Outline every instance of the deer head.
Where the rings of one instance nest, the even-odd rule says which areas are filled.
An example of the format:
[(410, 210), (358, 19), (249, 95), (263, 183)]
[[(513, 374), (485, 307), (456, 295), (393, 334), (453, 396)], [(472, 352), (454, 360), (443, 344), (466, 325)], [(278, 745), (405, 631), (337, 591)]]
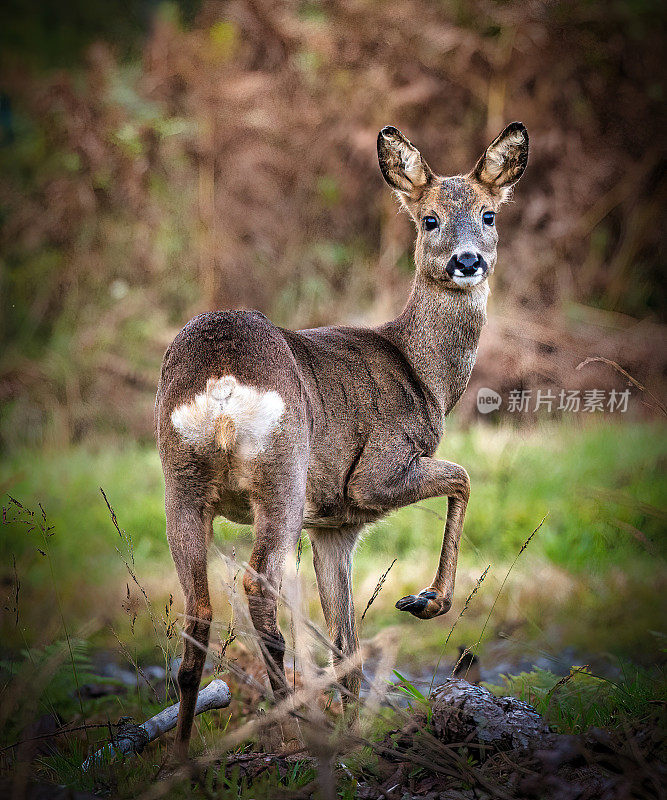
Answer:
[(417, 227), (415, 258), (417, 272), (446, 289), (466, 290), (485, 281), (493, 271), (497, 256), (497, 236), (495, 216), (501, 204), (509, 198), (512, 187), (524, 172), (528, 158), (529, 141), (525, 125), (514, 121), (490, 144), (471, 172), (464, 176), (442, 177), (435, 175), (420, 153), (398, 129), (388, 126), (380, 131), (377, 144), (379, 163), (383, 175), (411, 216)]

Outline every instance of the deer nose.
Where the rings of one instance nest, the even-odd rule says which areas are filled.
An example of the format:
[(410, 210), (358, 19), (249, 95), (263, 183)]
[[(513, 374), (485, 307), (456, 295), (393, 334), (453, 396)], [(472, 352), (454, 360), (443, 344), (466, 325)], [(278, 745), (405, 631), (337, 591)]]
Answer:
[(467, 251), (462, 253), (453, 255), (447, 265), (446, 271), (451, 276), (455, 274), (465, 277), (469, 277), (475, 274), (478, 270), (484, 266), (484, 261), (478, 253)]

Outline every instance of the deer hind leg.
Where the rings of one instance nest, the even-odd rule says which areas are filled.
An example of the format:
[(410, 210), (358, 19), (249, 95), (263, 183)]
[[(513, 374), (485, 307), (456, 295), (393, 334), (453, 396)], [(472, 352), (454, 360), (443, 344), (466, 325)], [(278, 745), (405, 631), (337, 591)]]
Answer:
[(179, 760), (187, 758), (198, 691), (207, 651), (212, 614), (207, 577), (207, 542), (210, 538), (212, 517), (197, 510), (183, 502), (167, 500), (167, 537), (185, 599), (185, 615), (183, 655), (177, 678), (180, 694), (180, 701), (173, 755)]
[(255, 522), (255, 544), (243, 582), (248, 601), (249, 612), (260, 643), (270, 683), (276, 699), (283, 699), (289, 692), (284, 670), (285, 641), (278, 625), (277, 606), (286, 557), (296, 546), (302, 527), (305, 492), (305, 477), (303, 481), (289, 481), (289, 485), (302, 486), (290, 496), (281, 496), (280, 490), (271, 491), (272, 501), (260, 497), (253, 499)]
[[(339, 667), (343, 661), (354, 657), (359, 648), (352, 593), (352, 554), (359, 531), (358, 527), (346, 527), (334, 532), (309, 530), (309, 535), (311, 539), (313, 551), (313, 560), (322, 607), (330, 638), (337, 651), (333, 658), (335, 667)], [(361, 664), (351, 667), (347, 665), (344, 670), (337, 669), (339, 681), (343, 688), (342, 699), (346, 712), (355, 715), (361, 684)]]

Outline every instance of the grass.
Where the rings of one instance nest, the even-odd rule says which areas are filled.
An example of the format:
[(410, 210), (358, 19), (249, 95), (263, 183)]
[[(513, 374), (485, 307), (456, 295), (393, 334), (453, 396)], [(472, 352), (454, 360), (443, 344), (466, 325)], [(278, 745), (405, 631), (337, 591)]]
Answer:
[[(467, 515), (457, 588), (459, 605), (487, 564), (493, 565), (481, 595), (480, 615), (528, 534), (546, 513), (547, 519), (521, 560), (494, 615), (514, 623), (519, 614), (535, 636), (554, 622), (553, 597), (565, 615), (575, 604), (582, 624), (576, 635), (584, 639), (595, 629), (600, 647), (631, 648), (638, 646), (637, 619), (659, 629), (662, 609), (656, 608), (655, 593), (664, 577), (666, 479), (663, 467), (667, 450), (665, 428), (657, 425), (603, 423), (582, 428), (562, 424), (525, 431), (480, 426), (447, 434), (441, 453), (469, 469), (473, 489)], [(132, 603), (138, 592), (117, 552), (125, 545), (114, 528), (98, 487), (102, 487), (118, 515), (120, 526), (131, 538), (135, 568), (160, 605), (173, 593), (180, 608), (180, 596), (164, 535), (163, 486), (159, 462), (153, 448), (126, 443), (121, 447), (76, 448), (47, 452), (22, 451), (6, 457), (0, 469), (0, 488), (31, 509), (42, 505), (53, 528), (49, 556), (58, 578), (64, 615), (74, 629), (96, 617), (104, 630), (117, 615), (129, 587)], [(378, 598), (364, 620), (364, 632), (369, 635), (389, 624), (400, 624), (424, 637), (426, 651), (435, 650), (450, 617), (426, 625), (392, 609), (396, 599), (429, 583), (438, 558), (446, 500), (436, 499), (401, 510), (370, 528), (355, 554), (355, 595), (361, 612), (383, 572), (397, 559)], [(29, 629), (44, 625), (43, 615), (50, 589), (49, 560), (40, 555), (38, 535), (12, 520), (13, 510), (6, 493), (2, 502), (7, 507), (0, 546), (5, 585), (13, 584), (13, 559), (20, 579), (23, 620)], [(224, 551), (247, 559), (252, 545), (252, 529), (221, 520), (215, 523), (216, 541)], [(302, 571), (309, 589), (315, 584), (305, 536)], [(613, 635), (606, 636), (600, 622), (613, 620)], [(319, 613), (315, 591), (311, 592), (313, 614)], [(469, 634), (463, 620), (459, 639)], [(16, 638), (8, 625), (9, 643)]]
[[(444, 675), (455, 660), (459, 645), (472, 646), (482, 665), (507, 660), (511, 667), (493, 681), (493, 691), (527, 699), (562, 732), (580, 732), (592, 725), (612, 728), (646, 719), (665, 702), (664, 649), (664, 567), (665, 427), (631, 423), (580, 428), (555, 425), (524, 431), (480, 426), (448, 435), (441, 454), (466, 466), (473, 486), (452, 614), (426, 623), (394, 610), (395, 599), (428, 585), (438, 558), (446, 502), (438, 499), (396, 512), (370, 529), (355, 556), (355, 595), (364, 639), (396, 627), (398, 688), (417, 710), (427, 708), (428, 690), (441, 656)], [(2, 620), (2, 739), (5, 745), (22, 737), (27, 719), (53, 713), (76, 731), (60, 738), (58, 752), (39, 757), (35, 773), (56, 782), (130, 798), (151, 786), (167, 752), (161, 741), (139, 758), (83, 775), (79, 766), (96, 741), (104, 740), (119, 717), (148, 718), (166, 702), (143, 690), (81, 699), (76, 686), (110, 679), (96, 677), (93, 657), (104, 647), (134, 672), (154, 663), (167, 667), (180, 646), (175, 627), (182, 601), (165, 539), (161, 471), (154, 449), (127, 444), (123, 448), (102, 446), (47, 452), (22, 451), (9, 455), (0, 468), (4, 510), (0, 551), (6, 600)], [(212, 712), (199, 719), (194, 748), (206, 753), (253, 715), (261, 700), (238, 685), (231, 711)], [(252, 781), (252, 797), (274, 797), (279, 790), (296, 791), (313, 780), (313, 764), (305, 759)], [(247, 797), (249, 780), (240, 765), (226, 771), (218, 764), (210, 764), (195, 782), (203, 796)], [(210, 561), (216, 623), (212, 641), (229, 636), (228, 570), (213, 550)], [(218, 548), (243, 563), (253, 543), (251, 529), (222, 521), (215, 523)], [(304, 536), (299, 568), (307, 616), (322, 625), (308, 542)], [(601, 677), (594, 667), (570, 671), (566, 647), (606, 662), (611, 672)], [(241, 626), (225, 655), (243, 668), (246, 654)], [(342, 776), (338, 795), (354, 797), (356, 778)], [(378, 716), (375, 735), (380, 737), (394, 718)], [(119, 529), (114, 526), (100, 487), (116, 512)], [(177, 785), (170, 797), (188, 796), (189, 785)], [(356, 776), (371, 768), (359, 754)], [(527, 538), (546, 514), (546, 520), (521, 553)], [(292, 623), (286, 613), (282, 625), (287, 637)], [(564, 678), (553, 665), (566, 666)]]
[(488, 689), (498, 696), (512, 695), (532, 705), (558, 732), (577, 734), (584, 732), (591, 727), (606, 728), (620, 728), (629, 723), (637, 724), (655, 714), (657, 708), (667, 703), (667, 675), (663, 668), (655, 667), (650, 671), (624, 662), (618, 680), (614, 681), (591, 673), (587, 667), (573, 667), (567, 676), (560, 678), (547, 670), (538, 669), (516, 675), (503, 675), (499, 684), (484, 684)]

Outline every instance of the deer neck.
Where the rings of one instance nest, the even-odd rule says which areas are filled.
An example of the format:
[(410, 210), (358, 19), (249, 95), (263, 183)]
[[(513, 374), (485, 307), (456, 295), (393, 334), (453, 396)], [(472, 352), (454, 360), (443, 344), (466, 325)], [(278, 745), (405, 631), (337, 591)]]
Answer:
[(443, 415), (447, 414), (455, 405), (466, 387), (475, 362), (478, 344), (482, 328), (486, 321), (486, 307), (489, 290), (487, 281), (466, 291), (456, 290), (444, 290), (417, 274), (411, 295), (402, 313), (394, 320), (383, 326), (382, 332), (397, 345), (411, 365), (415, 373), (439, 405)]

